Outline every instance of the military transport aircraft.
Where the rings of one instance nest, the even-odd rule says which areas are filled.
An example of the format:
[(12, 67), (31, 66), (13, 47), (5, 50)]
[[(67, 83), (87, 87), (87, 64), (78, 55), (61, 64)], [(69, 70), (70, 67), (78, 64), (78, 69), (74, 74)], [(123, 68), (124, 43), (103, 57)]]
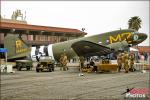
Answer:
[[(130, 46), (136, 45), (144, 41), (147, 37), (147, 35), (143, 33), (136, 32), (135, 30), (127, 29), (122, 29), (124, 30), (119, 30), (103, 33), (91, 36), (78, 38), (76, 39), (70, 40), (63, 42), (52, 44), (47, 45), (49, 46), (40, 46), (39, 50), (41, 55), (50, 56), (55, 60), (58, 61), (60, 56), (62, 53), (66, 53), (66, 54), (70, 59), (76, 56), (82, 56), (86, 57), (91, 56), (101, 56), (106, 55), (112, 52), (116, 52), (121, 49), (125, 49), (129, 47)], [(36, 51), (37, 49), (34, 47), (29, 47), (27, 43), (26, 43), (20, 38), (16, 36), (8, 34), (5, 38), (4, 43), (5, 48), (9, 49), (8, 50), (8, 59), (13, 59), (23, 57), (30, 55), (31, 58), (33, 58), (36, 54), (37, 56)]]

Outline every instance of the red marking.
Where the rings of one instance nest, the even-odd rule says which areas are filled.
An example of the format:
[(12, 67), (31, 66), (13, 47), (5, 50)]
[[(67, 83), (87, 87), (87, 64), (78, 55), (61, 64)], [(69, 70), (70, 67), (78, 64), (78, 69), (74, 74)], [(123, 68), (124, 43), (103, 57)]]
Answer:
[(149, 93), (149, 89), (147, 88), (141, 88), (137, 89), (133, 89), (128, 93), (135, 94), (148, 94)]

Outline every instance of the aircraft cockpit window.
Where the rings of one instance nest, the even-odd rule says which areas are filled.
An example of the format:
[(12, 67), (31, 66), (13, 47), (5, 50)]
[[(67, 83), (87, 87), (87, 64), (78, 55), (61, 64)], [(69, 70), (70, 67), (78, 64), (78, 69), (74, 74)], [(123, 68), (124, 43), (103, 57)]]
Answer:
[(107, 38), (106, 43), (109, 43), (109, 40)]
[(102, 44), (101, 40), (100, 42), (99, 40), (98, 44)]
[(136, 32), (131, 32), (131, 34), (136, 34)]
[(138, 35), (135, 34), (133, 37), (134, 40), (138, 40), (139, 36), (138, 38)]

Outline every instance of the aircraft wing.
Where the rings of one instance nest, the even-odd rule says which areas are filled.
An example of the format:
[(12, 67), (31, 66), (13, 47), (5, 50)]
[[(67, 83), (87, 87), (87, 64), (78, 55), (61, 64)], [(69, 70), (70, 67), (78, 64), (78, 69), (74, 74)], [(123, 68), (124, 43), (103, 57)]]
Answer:
[(73, 43), (71, 47), (72, 47), (79, 57), (80, 56), (99, 56), (106, 55), (112, 52), (113, 51), (109, 48), (105, 46), (94, 43), (89, 41), (82, 40), (77, 42), (75, 42), (74, 45)]

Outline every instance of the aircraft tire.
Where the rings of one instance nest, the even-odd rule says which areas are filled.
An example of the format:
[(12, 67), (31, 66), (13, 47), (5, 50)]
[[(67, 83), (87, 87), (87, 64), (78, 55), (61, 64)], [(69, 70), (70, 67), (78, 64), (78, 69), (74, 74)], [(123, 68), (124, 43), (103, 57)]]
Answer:
[(30, 66), (26, 66), (28, 67), (25, 69), (30, 70)]
[(20, 71), (21, 71), (21, 67), (22, 65), (23, 64), (19, 63), (17, 65), (17, 70)]
[(52, 64), (49, 64), (48, 67), (48, 71), (51, 72), (52, 72)]
[(21, 71), (21, 67), (17, 67), (17, 70), (20, 71)]
[(48, 72), (52, 72), (52, 69), (51, 68), (47, 69), (50, 71)]

